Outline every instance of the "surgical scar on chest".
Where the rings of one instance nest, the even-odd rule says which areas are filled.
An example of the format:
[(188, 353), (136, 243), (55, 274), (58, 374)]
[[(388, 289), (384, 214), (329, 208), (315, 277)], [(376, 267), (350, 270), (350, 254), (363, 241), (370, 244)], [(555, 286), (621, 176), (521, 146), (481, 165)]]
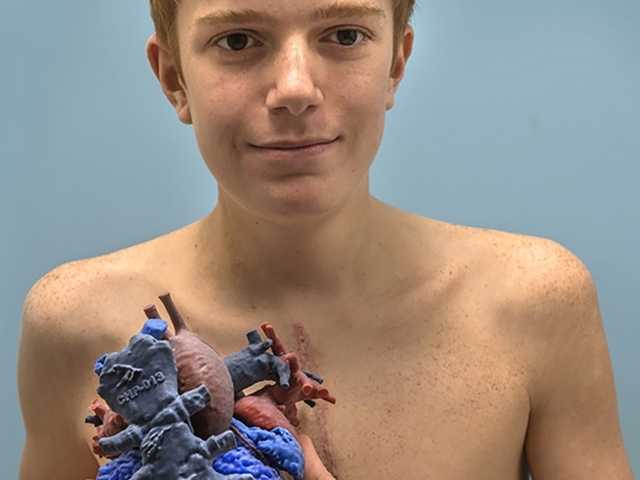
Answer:
[[(335, 472), (335, 458), (332, 450), (328, 427), (328, 406), (322, 402), (318, 402), (314, 408), (314, 413), (315, 419), (313, 431), (314, 431), (313, 442), (317, 452), (323, 462), (325, 467), (331, 472)], [(317, 359), (318, 355), (313, 346), (310, 338), (304, 327), (301, 323), (294, 323), (293, 328), (293, 333), (299, 358), (304, 370), (309, 370), (322, 373)]]

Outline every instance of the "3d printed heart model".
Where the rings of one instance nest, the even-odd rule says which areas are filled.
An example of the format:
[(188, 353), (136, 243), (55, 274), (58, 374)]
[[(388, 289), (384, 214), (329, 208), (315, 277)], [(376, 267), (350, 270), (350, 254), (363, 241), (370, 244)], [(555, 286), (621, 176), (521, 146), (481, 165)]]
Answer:
[[(153, 304), (144, 309), (148, 319), (139, 333), (133, 336), (123, 350), (102, 355), (96, 362), (94, 369), (100, 380), (97, 392), (104, 401), (97, 399), (90, 406), (92, 414), (84, 420), (97, 428), (92, 447), (96, 454), (111, 459), (98, 472), (97, 480), (218, 480), (278, 480), (283, 470), (297, 480), (303, 480), (304, 459), (295, 428), (298, 424), (296, 403), (303, 401), (313, 407), (317, 398), (335, 404), (335, 398), (322, 386), (323, 380), (319, 375), (301, 370), (297, 354), (287, 351), (270, 324), (261, 325), (266, 341), (256, 329), (247, 334), (249, 346), (224, 358), (215, 349), (189, 330), (168, 293), (159, 297), (169, 314), (176, 334), (171, 334)], [(266, 379), (275, 382), (246, 397), (242, 390)]]

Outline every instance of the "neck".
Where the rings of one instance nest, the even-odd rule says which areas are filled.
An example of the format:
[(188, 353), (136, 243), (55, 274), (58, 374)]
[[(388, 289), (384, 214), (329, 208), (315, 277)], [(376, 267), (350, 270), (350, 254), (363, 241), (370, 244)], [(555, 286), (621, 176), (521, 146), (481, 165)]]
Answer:
[(273, 303), (286, 302), (288, 298), (301, 295), (338, 299), (362, 294), (388, 271), (390, 260), (385, 252), (393, 232), (388, 207), (367, 194), (364, 198), (347, 203), (340, 210), (322, 218), (291, 224), (279, 224), (254, 215), (221, 197), (213, 212), (201, 222), (197, 236), (200, 264), (205, 281), (214, 282), (217, 286), (239, 292), (251, 301)]

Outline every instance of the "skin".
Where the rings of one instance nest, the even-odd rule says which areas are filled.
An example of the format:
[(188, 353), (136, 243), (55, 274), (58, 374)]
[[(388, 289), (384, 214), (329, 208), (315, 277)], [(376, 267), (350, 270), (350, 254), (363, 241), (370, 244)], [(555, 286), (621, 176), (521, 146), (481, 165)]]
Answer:
[[(142, 308), (169, 290), (192, 329), (224, 355), (244, 347), (245, 333), (268, 321), (291, 350), (297, 352), (303, 368), (320, 373), (337, 404), (321, 402), (313, 409), (300, 405), (298, 432), (310, 460), (305, 479), (423, 478), (523, 479), (525, 461), (536, 479), (602, 478), (629, 480), (633, 478), (621, 436), (613, 374), (593, 280), (583, 263), (563, 246), (546, 239), (450, 224), (397, 210), (370, 195), (368, 173), (381, 141), (385, 119), (411, 55), (414, 31), (407, 27), (395, 69), (391, 69), (391, 2), (375, 1), (388, 15), (381, 24), (358, 18), (310, 24), (302, 19), (318, 0), (290, 2), (258, 0), (228, 1), (184, 0), (179, 7), (178, 24), (183, 81), (169, 52), (152, 36), (146, 46), (150, 64), (180, 121), (192, 125), (203, 159), (220, 186), (217, 205), (208, 216), (166, 235), (107, 255), (61, 265), (40, 279), (25, 298), (19, 365), (19, 390), (27, 437), (20, 479), (94, 478), (99, 460), (90, 450), (94, 427), (82, 424), (98, 385), (91, 366), (102, 352), (119, 350), (145, 321)], [(277, 14), (282, 26), (247, 26), (261, 41), (240, 57), (219, 54), (208, 41), (246, 27), (232, 26), (201, 31), (192, 26), (199, 15), (237, 4)], [(246, 145), (281, 138), (340, 134), (339, 143), (315, 161), (283, 163), (260, 157)], [(376, 39), (346, 53), (331, 32), (346, 24), (373, 30)]]

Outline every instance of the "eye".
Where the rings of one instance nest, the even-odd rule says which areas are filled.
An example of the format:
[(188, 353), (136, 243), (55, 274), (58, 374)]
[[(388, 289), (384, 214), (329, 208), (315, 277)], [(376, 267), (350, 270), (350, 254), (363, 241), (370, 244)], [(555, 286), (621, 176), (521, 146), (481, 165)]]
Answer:
[[(348, 28), (344, 29), (335, 30), (331, 35), (337, 34), (338, 43), (342, 46), (349, 48), (356, 43), (358, 34), (363, 35), (363, 41), (359, 43), (364, 43), (368, 41), (372, 38), (368, 33), (359, 29)], [(343, 45), (340, 41), (346, 41), (348, 45)]]
[(235, 52), (239, 52), (246, 49), (247, 39), (251, 38), (251, 39), (255, 40), (246, 33), (240, 32), (233, 32), (235, 33), (228, 34), (213, 43), (216, 47), (226, 42), (230, 48), (220, 47), (224, 50)]
[[(247, 50), (248, 39), (251, 39), (260, 43), (247, 33), (241, 32), (232, 32), (212, 42), (213, 45), (218, 46), (224, 50), (230, 52), (236, 52), (238, 53)], [(343, 28), (333, 32), (329, 36), (337, 35), (337, 39), (340, 46), (349, 49), (354, 48), (353, 45), (356, 44), (358, 34), (362, 35), (363, 39), (360, 43), (364, 43), (370, 40), (373, 37), (363, 30), (351, 28)], [(222, 46), (225, 42), (231, 48), (226, 48)]]

